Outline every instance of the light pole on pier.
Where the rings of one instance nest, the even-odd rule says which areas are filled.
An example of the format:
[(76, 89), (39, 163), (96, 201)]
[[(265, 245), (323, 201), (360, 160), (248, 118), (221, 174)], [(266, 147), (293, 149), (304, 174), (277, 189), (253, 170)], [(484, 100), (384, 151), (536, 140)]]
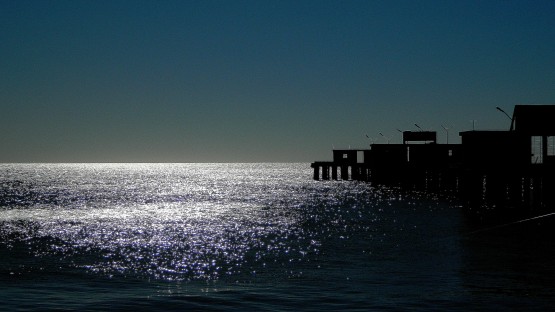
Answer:
[(369, 147), (370, 146), (373, 144), (374, 144), (374, 142), (373, 138), (369, 137), (368, 134), (365, 134), (366, 138), (370, 141)]
[(401, 142), (404, 143), (403, 139), (404, 139), (403, 135), (403, 131), (397, 128), (396, 130), (401, 133)]
[(472, 131), (476, 130), (475, 129), (475, 124), (477, 120), (470, 120), (470, 121), (472, 124)]
[(385, 136), (380, 132), (379, 133), (387, 142), (388, 145), (390, 142), (389, 138), (388, 138)]
[(446, 144), (449, 144), (448, 139), (449, 141), (449, 129), (442, 125), (441, 126), (446, 132)]
[(508, 115), (504, 110), (497, 106), (496, 109), (504, 114), (511, 121), (510, 130), (512, 130), (513, 122), (513, 118)]

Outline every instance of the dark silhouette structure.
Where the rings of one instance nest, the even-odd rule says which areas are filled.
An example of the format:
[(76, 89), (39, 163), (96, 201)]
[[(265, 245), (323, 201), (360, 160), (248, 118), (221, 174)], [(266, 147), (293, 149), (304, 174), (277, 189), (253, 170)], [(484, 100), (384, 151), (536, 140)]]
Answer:
[(461, 144), (438, 144), (436, 131), (403, 131), (403, 144), (371, 144), (369, 149), (333, 150), (333, 161), (311, 163), (314, 170), (314, 179), (319, 180), (321, 175), (322, 180), (356, 180), (385, 185), (400, 186), (407, 188), (422, 188), (428, 191), (453, 192), (457, 194), (472, 207), (506, 207), (510, 208), (525, 207), (537, 209), (549, 208), (554, 205), (555, 189), (555, 105), (516, 105), (511, 120), (511, 124), (508, 131), (460, 131)]
[(418, 142), (431, 143), (435, 144), (437, 140), (437, 135), (435, 131), (417, 131), (419, 132), (411, 131), (403, 131), (403, 144), (407, 144), (407, 142)]

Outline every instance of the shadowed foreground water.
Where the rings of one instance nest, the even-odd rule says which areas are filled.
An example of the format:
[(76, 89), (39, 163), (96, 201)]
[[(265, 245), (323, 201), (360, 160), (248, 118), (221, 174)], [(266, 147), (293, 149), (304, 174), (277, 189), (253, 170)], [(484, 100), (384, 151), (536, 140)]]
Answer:
[(440, 310), (544, 310), (555, 304), (555, 255), (554, 238), (547, 218), (473, 233), (483, 226), (469, 221), (457, 201), (414, 192), (372, 187), (368, 184), (344, 181), (312, 181), (309, 164), (0, 164), (0, 308), (4, 310), (25, 309), (32, 310), (59, 309), (103, 310), (114, 309), (176, 310), (193, 309), (216, 310), (244, 310), (248, 308), (266, 310), (395, 310), (399, 309)]

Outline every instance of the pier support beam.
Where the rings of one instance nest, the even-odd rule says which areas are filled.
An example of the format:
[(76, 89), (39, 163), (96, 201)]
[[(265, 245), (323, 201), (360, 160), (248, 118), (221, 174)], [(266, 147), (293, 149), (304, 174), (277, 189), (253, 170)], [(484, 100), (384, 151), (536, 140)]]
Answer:
[(332, 169), (332, 179), (334, 180), (338, 180), (337, 168), (338, 167), (334, 165), (330, 168)]
[(315, 180), (319, 180), (319, 168), (321, 167), (314, 165), (313, 166), (314, 171), (313, 178)]
[(349, 179), (348, 166), (344, 165), (342, 165), (341, 168), (341, 179), (343, 180), (347, 180)]
[(330, 167), (326, 165), (325, 165), (323, 166), (322, 167), (322, 179), (324, 180), (328, 180), (330, 179), (329, 172)]
[(360, 166), (356, 165), (353, 165), (351, 168), (351, 179), (356, 181), (360, 181)]
[(368, 181), (368, 175), (367, 168), (363, 166), (362, 166), (360, 170), (360, 180), (363, 181)]

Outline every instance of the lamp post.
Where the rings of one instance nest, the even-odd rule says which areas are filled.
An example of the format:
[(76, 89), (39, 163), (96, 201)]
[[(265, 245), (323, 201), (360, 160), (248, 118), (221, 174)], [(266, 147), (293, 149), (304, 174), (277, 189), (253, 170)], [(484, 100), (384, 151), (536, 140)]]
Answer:
[(401, 141), (404, 145), (403, 136), (403, 131), (397, 128), (396, 130), (401, 133)]
[(496, 109), (501, 112), (507, 116), (508, 119), (512, 121), (512, 119), (504, 110), (497, 106)]
[(370, 142), (369, 146), (370, 146), (375, 143), (372, 141), (374, 141), (373, 138), (369, 137), (368, 134), (365, 135), (366, 137)]
[(497, 106), (496, 109), (501, 112), (506, 116), (508, 117), (511, 122), (510, 130), (512, 130), (512, 128), (513, 118), (508, 115), (504, 110)]
[(442, 125), (441, 126), (446, 132), (446, 144), (449, 144), (448, 139), (449, 141), (449, 129)]
[(423, 130), (419, 125), (415, 123), (414, 125), (421, 131), (423, 131)]
[(390, 140), (380, 132), (379, 133), (387, 142), (388, 145), (390, 142)]

